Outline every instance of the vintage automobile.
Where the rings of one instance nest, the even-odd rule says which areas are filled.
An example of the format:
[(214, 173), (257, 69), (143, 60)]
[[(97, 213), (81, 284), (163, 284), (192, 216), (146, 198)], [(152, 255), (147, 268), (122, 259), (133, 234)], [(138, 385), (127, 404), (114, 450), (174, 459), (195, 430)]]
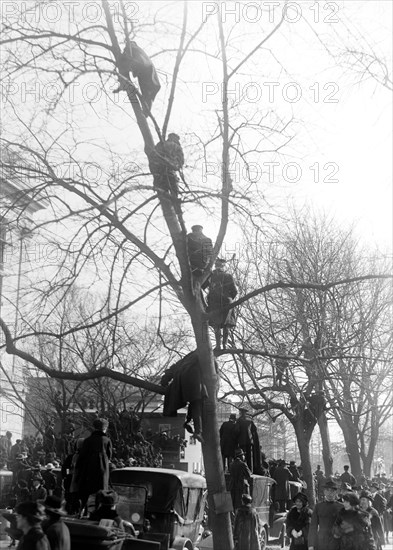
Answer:
[[(281, 548), (285, 548), (286, 528), (285, 524), (286, 516), (285, 512), (281, 513), (276, 511), (272, 499), (272, 488), (276, 482), (272, 478), (253, 474), (250, 488), (250, 492), (253, 499), (253, 505), (257, 512), (263, 527), (260, 540), (261, 544), (261, 550), (265, 550), (268, 543), (281, 546)], [(213, 549), (213, 533), (207, 537), (202, 539), (198, 546), (199, 550)], [(298, 490), (301, 488), (301, 483), (290, 482), (291, 485), (295, 484)]]
[(200, 475), (173, 469), (133, 467), (112, 470), (110, 480), (112, 488), (119, 494), (118, 511), (123, 519), (130, 521), (139, 532), (138, 541), (159, 541), (161, 550), (193, 550), (200, 539), (203, 530), (202, 525), (207, 494), (205, 478)]

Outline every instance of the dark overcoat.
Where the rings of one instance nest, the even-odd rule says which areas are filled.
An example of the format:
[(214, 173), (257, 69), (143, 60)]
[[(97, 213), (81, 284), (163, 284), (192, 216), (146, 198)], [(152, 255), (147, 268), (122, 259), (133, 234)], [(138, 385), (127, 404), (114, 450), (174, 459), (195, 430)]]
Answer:
[(334, 538), (332, 530), (340, 510), (343, 509), (343, 504), (336, 501), (324, 501), (316, 504), (312, 514), (309, 532), (309, 538), (308, 542), (309, 546), (313, 546), (317, 550), (338, 550), (339, 545), (338, 540)]
[(339, 511), (338, 515), (333, 528), (333, 533), (339, 542), (339, 550), (376, 550), (375, 542), (372, 534), (370, 518), (368, 513), (356, 509), (348, 510), (343, 509)]
[[(304, 506), (300, 511), (294, 506), (287, 514), (286, 523), (286, 527), (287, 535), (290, 539), (290, 550), (308, 550), (308, 535), (312, 512), (308, 506)], [(294, 528), (298, 533), (301, 529), (304, 543), (295, 545), (295, 540), (291, 533)]]
[(238, 509), (236, 513), (234, 525), (234, 538), (237, 543), (236, 550), (261, 550), (260, 537), (262, 529), (262, 523), (255, 509), (249, 504), (245, 505), (243, 504)]
[(51, 515), (53, 516), (43, 523), (43, 528), (46, 535), (49, 541), (51, 550), (71, 550), (71, 543), (70, 534), (69, 530), (67, 526), (63, 521), (61, 517)]
[(17, 547), (17, 550), (51, 550), (49, 542), (41, 527), (36, 526), (31, 528), (27, 533), (22, 536)]
[(275, 501), (282, 500), (290, 500), (290, 488), (289, 481), (293, 479), (292, 475), (288, 468), (283, 465), (279, 465), (274, 471), (273, 478), (276, 482), (275, 491)]
[(241, 506), (242, 502), (241, 498), (243, 493), (249, 493), (249, 487), (251, 479), (251, 472), (247, 465), (244, 461), (237, 457), (230, 465), (230, 476), (229, 489), (231, 493), (232, 500), (233, 506), (235, 510)]
[(229, 274), (221, 270), (217, 270), (212, 271), (210, 278), (207, 280), (209, 288), (209, 292), (207, 298), (208, 307), (206, 311), (211, 312), (216, 311), (210, 318), (210, 325), (222, 328), (224, 327), (234, 327), (236, 324), (236, 317), (234, 309), (230, 309), (229, 311), (218, 311), (223, 307), (228, 306), (237, 295), (237, 289), (233, 277)]
[(219, 431), (220, 437), (220, 441), (221, 451), (224, 457), (235, 457), (236, 439), (236, 425), (234, 421), (228, 420), (222, 424)]
[(112, 454), (112, 444), (110, 439), (102, 431), (96, 430), (88, 437), (84, 441), (80, 450), (76, 461), (75, 470), (76, 482), (79, 488), (79, 494), (93, 494), (100, 490), (108, 490), (109, 484), (109, 464)]
[(197, 352), (193, 351), (169, 368), (165, 373), (161, 380), (161, 385), (167, 386), (164, 399), (163, 416), (176, 416), (178, 410), (186, 406), (186, 404), (208, 396), (206, 386), (202, 383), (201, 372)]

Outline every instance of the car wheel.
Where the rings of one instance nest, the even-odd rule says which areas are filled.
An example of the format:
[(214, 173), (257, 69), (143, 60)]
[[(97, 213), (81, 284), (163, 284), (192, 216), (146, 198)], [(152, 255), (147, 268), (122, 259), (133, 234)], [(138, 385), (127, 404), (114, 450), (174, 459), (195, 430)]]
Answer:
[(267, 533), (265, 528), (262, 528), (262, 530), (260, 536), (260, 542), (261, 550), (266, 550), (267, 544)]

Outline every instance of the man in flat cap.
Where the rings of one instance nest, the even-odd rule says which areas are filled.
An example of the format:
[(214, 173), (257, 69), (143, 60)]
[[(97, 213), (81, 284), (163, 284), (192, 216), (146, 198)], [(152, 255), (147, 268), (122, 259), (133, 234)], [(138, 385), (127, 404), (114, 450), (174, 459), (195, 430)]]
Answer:
[(191, 228), (192, 232), (187, 234), (187, 238), (188, 254), (191, 270), (194, 276), (201, 276), (209, 263), (212, 255), (213, 247), (212, 240), (203, 233), (203, 225), (193, 225)]
[(340, 510), (343, 509), (343, 504), (337, 501), (337, 486), (335, 482), (332, 478), (327, 478), (323, 486), (325, 500), (316, 504), (312, 514), (308, 538), (309, 550), (338, 550), (339, 546), (339, 539), (335, 539), (332, 532), (332, 529)]
[(212, 272), (209, 278), (204, 285), (204, 289), (207, 285), (209, 289), (207, 299), (208, 306), (207, 310), (210, 314), (209, 322), (214, 330), (217, 350), (221, 349), (221, 340), (223, 349), (226, 349), (230, 329), (234, 328), (236, 324), (236, 318), (234, 309), (223, 309), (227, 306), (234, 300), (237, 294), (237, 288), (231, 274), (225, 272), (226, 259), (218, 258), (215, 263), (215, 268)]

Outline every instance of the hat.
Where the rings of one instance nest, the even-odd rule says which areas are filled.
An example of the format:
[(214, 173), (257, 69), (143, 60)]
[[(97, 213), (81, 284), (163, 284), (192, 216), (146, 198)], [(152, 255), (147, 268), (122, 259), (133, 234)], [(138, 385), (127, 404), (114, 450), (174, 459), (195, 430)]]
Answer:
[(60, 465), (58, 461), (53, 461), (53, 466), (54, 468), (58, 468)]
[(179, 142), (180, 138), (178, 134), (174, 133), (169, 133), (168, 135), (168, 139), (170, 140)]
[(291, 460), (289, 464), (291, 465), (295, 465), (297, 463), (293, 460)]
[(229, 419), (236, 419), (236, 414), (230, 414), (229, 417)]
[(97, 499), (99, 504), (106, 506), (112, 506), (116, 504), (118, 504), (117, 503), (119, 499), (118, 495), (115, 491), (109, 490), (100, 490), (97, 494)]
[(331, 489), (337, 489), (337, 485), (333, 479), (332, 478), (328, 478), (325, 482), (322, 487), (324, 488)]
[[(216, 263), (220, 263), (224, 264), (228, 261), (226, 259), (222, 258), (216, 258), (215, 264)], [(239, 410), (241, 410), (240, 408)]]
[(23, 502), (16, 505), (15, 509), (15, 513), (24, 517), (25, 517), (33, 523), (38, 523), (44, 519), (44, 508), (41, 503), (36, 502), (32, 502), (26, 501), (28, 502)]
[(102, 418), (98, 418), (93, 421), (93, 427), (96, 431), (97, 430), (103, 431), (107, 429), (109, 424), (108, 420)]
[(66, 515), (66, 513), (62, 508), (62, 502), (61, 498), (54, 495), (48, 495), (45, 500), (46, 501), (40, 501), (44, 506), (46, 511), (52, 512), (52, 513), (60, 515)]
[(248, 409), (244, 407), (240, 407), (242, 408), (239, 408), (239, 412), (248, 412)]
[(297, 501), (295, 500), (301, 500), (305, 505), (308, 501), (308, 499), (306, 495), (306, 494), (299, 492), (292, 498), (293, 502)]
[(360, 501), (359, 502), (359, 497), (354, 493), (353, 492), (349, 492), (349, 493), (344, 494), (342, 498), (346, 501), (350, 503), (351, 506), (358, 506)]
[(362, 491), (359, 496), (359, 498), (366, 498), (372, 502), (373, 502), (373, 495), (368, 491)]
[(194, 230), (202, 230), (203, 228), (203, 226), (198, 224), (191, 226), (191, 229)]
[(235, 452), (235, 457), (237, 457), (245, 455), (244, 451), (241, 449), (236, 449)]
[(43, 480), (42, 476), (39, 474), (35, 474), (32, 478), (31, 480), (34, 481), (38, 481), (42, 482)]
[(52, 463), (48, 463), (46, 466), (46, 470), (52, 470), (54, 469), (54, 465)]

